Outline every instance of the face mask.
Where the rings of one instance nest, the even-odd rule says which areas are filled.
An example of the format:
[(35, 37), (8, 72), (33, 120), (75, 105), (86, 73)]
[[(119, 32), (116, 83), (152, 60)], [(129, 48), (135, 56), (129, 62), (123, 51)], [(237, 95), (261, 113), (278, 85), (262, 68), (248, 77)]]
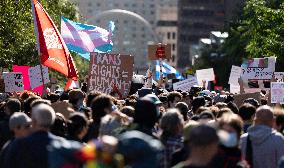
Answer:
[(225, 147), (229, 147), (229, 148), (237, 146), (238, 141), (237, 134), (235, 133), (228, 133), (228, 138), (227, 136), (226, 141), (225, 139), (222, 143)]

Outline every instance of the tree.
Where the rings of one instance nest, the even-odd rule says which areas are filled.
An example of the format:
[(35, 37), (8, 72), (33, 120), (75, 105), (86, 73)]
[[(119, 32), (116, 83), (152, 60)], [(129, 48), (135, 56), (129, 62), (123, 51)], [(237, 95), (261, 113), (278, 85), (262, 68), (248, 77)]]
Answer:
[[(36, 46), (36, 39), (34, 31), (34, 26), (32, 14), (31, 4), (31, 0), (1, 0), (0, 4), (0, 65), (2, 67), (7, 67), (11, 68), (12, 64), (24, 65), (28, 65), (33, 66), (39, 63), (39, 58)], [(75, 5), (67, 0), (40, 0), (41, 3), (52, 19), (55, 23), (58, 28), (60, 28), (60, 17), (64, 16), (72, 20), (78, 20), (78, 13), (76, 10)], [(86, 65), (83, 66), (80, 64), (85, 63), (82, 59), (76, 58), (76, 65), (79, 65), (78, 69), (81, 69), (82, 67), (86, 67)], [(58, 77), (60, 81), (60, 79), (64, 79), (66, 77), (60, 76), (57, 72), (52, 72), (52, 75)]]

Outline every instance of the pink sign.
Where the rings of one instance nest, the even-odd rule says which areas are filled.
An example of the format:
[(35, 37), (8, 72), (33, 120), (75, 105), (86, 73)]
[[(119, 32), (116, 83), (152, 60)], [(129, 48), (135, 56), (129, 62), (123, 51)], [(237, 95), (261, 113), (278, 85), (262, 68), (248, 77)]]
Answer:
[(30, 90), (30, 86), (29, 75), (29, 68), (31, 67), (27, 66), (23, 66), (13, 65), (12, 70), (13, 68), (13, 72), (22, 72), (23, 79), (24, 89), (25, 90)]

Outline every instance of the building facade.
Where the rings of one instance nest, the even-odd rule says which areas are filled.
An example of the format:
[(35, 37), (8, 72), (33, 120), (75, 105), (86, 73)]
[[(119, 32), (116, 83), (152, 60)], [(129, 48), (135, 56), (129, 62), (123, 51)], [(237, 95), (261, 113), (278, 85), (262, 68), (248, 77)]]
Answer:
[(198, 43), (200, 38), (209, 38), (210, 32), (213, 31), (222, 31), (225, 25), (229, 20), (233, 18), (233, 16), (239, 7), (243, 0), (179, 0), (178, 3), (178, 61), (178, 65), (181, 69), (191, 65), (190, 64), (191, 60), (194, 55), (193, 50)]

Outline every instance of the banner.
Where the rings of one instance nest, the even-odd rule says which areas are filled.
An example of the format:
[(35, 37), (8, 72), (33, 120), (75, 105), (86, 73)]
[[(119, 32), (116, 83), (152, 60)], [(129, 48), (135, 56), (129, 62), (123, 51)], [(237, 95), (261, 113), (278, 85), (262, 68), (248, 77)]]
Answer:
[(238, 84), (230, 84), (230, 93), (236, 94), (240, 94), (240, 85)]
[(214, 71), (213, 68), (208, 68), (210, 69), (206, 69), (196, 70), (196, 74), (197, 80), (200, 86), (201, 85), (202, 87), (202, 82), (203, 80), (208, 82), (209, 81), (214, 81), (215, 79)]
[[(38, 65), (34, 67), (30, 67), (28, 73), (29, 73), (29, 77), (31, 89), (33, 89), (39, 86), (43, 85), (42, 75), (41, 73), (41, 69), (40, 65)], [(42, 65), (42, 71), (44, 79), (44, 84), (46, 84), (50, 82), (49, 78), (48, 69), (47, 67)]]
[(271, 82), (271, 103), (277, 103), (284, 104), (284, 82)]
[(191, 77), (191, 78), (178, 82), (173, 84), (173, 89), (176, 90), (186, 91), (190, 91), (191, 87), (195, 86), (193, 85), (198, 85), (198, 83), (196, 77)]
[(276, 58), (274, 57), (269, 57), (267, 58), (256, 58), (249, 60), (246, 62), (242, 64), (242, 68), (243, 72), (241, 76), (243, 80), (270, 80), (272, 77), (274, 73), (275, 69)]
[(240, 77), (242, 73), (243, 72), (241, 67), (236, 66), (232, 65), (231, 71), (228, 84), (232, 84), (236, 85), (240, 84), (238, 82), (238, 80)]
[(119, 92), (123, 97), (127, 97), (129, 92), (130, 87), (133, 74), (134, 61), (134, 57), (129, 55), (125, 55), (105, 53), (99, 53), (93, 52), (95, 53), (91, 53), (91, 56), (89, 72), (89, 91), (90, 91), (94, 90), (109, 94), (110, 92), (114, 91), (114, 88), (117, 87)]
[(3, 74), (4, 78), (5, 88), (5, 92), (11, 92), (9, 93), (16, 92), (20, 92), (24, 91), (23, 78), (22, 73), (20, 72), (8, 72), (10, 73), (5, 73)]

